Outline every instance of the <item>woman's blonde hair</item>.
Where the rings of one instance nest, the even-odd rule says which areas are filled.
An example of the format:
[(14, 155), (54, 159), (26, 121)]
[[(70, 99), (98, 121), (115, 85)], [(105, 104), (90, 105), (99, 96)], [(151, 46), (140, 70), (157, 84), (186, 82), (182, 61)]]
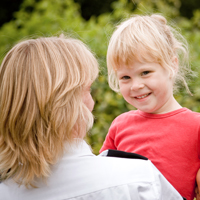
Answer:
[[(187, 76), (192, 73), (191, 69), (188, 63), (188, 46), (187, 42), (180, 33), (171, 26), (167, 25), (167, 20), (162, 16), (158, 14), (154, 14), (150, 16), (142, 16), (136, 15), (121, 23), (114, 32), (110, 40), (107, 53), (107, 62), (109, 81), (109, 85), (113, 90), (118, 92), (119, 90), (118, 80), (116, 74), (117, 69), (124, 65), (128, 67), (132, 64), (135, 60), (141, 62), (157, 62), (162, 66), (169, 70), (175, 81), (174, 90), (178, 89), (176, 84), (182, 82), (188, 91), (189, 91), (186, 81)], [(174, 63), (174, 57), (178, 58), (178, 62), (179, 66), (178, 73)]]
[(58, 158), (63, 155), (65, 141), (72, 142), (74, 131), (74, 126), (79, 132), (82, 128), (84, 123), (87, 130), (93, 126), (93, 116), (82, 100), (82, 92), (83, 88), (95, 80), (98, 75), (98, 64), (96, 59), (89, 49), (80, 41), (76, 39), (60, 37), (48, 37), (23, 41), (13, 47), (6, 55), (1, 65), (0, 72), (0, 168), (1, 180), (12, 178), (19, 183), (27, 186), (34, 185), (34, 178), (45, 178), (49, 176), (51, 165), (57, 162)]

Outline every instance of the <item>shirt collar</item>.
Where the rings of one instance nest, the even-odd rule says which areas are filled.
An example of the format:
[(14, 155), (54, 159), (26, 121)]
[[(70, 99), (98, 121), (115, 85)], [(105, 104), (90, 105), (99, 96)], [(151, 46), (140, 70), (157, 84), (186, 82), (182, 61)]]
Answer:
[(77, 138), (75, 138), (73, 142), (69, 144), (70, 143), (66, 143), (65, 148), (66, 152), (65, 155), (67, 156), (71, 156), (75, 157), (74, 156), (78, 157), (87, 156), (95, 156), (92, 152), (92, 151), (91, 147), (87, 144), (85, 140)]

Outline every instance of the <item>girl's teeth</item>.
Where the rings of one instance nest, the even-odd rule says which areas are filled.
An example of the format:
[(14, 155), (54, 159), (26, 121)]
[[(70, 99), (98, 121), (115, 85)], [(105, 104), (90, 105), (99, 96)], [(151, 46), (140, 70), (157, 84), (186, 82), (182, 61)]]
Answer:
[(148, 94), (138, 97), (135, 98), (141, 99), (146, 97), (147, 96), (149, 95)]

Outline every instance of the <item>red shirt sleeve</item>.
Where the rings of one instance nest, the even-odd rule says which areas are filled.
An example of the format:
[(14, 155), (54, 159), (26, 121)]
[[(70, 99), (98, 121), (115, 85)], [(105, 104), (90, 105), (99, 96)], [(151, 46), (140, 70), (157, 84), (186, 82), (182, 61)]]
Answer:
[(199, 127), (198, 136), (198, 141), (197, 146), (198, 156), (200, 160), (200, 129)]
[(112, 149), (116, 150), (117, 149), (114, 142), (115, 138), (116, 127), (114, 121), (113, 122), (110, 127), (108, 133), (102, 146), (99, 152), (99, 153), (103, 152), (103, 151), (108, 149)]

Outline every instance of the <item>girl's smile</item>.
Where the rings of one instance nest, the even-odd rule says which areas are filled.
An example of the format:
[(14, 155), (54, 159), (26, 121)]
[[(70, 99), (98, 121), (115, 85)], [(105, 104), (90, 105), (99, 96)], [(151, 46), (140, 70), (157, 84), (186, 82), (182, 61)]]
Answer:
[(133, 98), (139, 99), (143, 99), (149, 96), (151, 93), (148, 93), (143, 95), (137, 96), (136, 96)]

